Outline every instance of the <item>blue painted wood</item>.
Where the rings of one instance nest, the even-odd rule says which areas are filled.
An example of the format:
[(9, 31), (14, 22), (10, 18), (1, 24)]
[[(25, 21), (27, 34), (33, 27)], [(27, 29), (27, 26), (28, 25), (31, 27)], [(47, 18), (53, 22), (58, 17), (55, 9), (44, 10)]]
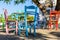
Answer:
[[(31, 28), (33, 27), (29, 27), (27, 23), (27, 14), (35, 15), (34, 16), (34, 28), (33, 26), (34, 30), (34, 36), (36, 36), (36, 30), (37, 18), (37, 7), (33, 6), (25, 6), (24, 18), (25, 27), (26, 31), (26, 35), (28, 38), (28, 28), (30, 28), (30, 33), (32, 31)], [(22, 33), (21, 32), (20, 28), (21, 28), (20, 22), (18, 26), (19, 27), (18, 34)], [(30, 11), (28, 10), (27, 12), (27, 9), (35, 9), (35, 11)], [(18, 16), (19, 14), (16, 15), (17, 20), (18, 20)]]
[(31, 5), (32, 6), (26, 6), (27, 9), (35, 9), (35, 6)]
[(18, 22), (18, 15), (16, 13), (16, 19)]
[(25, 14), (24, 20), (25, 18), (24, 22), (25, 21), (26, 33), (27, 38), (28, 36), (28, 31), (27, 20), (27, 16), (26, 9), (27, 7), (25, 5), (25, 11), (24, 16)]
[(31, 11), (27, 11), (27, 13), (31, 15), (35, 15), (35, 12)]
[(35, 9), (35, 13), (34, 24), (34, 36), (36, 36), (36, 30), (37, 18), (37, 6)]
[[(27, 12), (29, 14), (33, 14), (34, 16), (34, 28), (33, 26), (34, 30), (34, 36), (36, 36), (36, 30), (37, 18), (37, 7), (33, 6), (25, 6), (25, 18), (24, 16), (25, 20), (26, 32), (26, 36), (28, 36), (28, 29), (27, 18)], [(27, 9), (35, 9), (35, 11), (29, 11), (31, 10), (27, 11)], [(30, 33), (31, 31), (32, 26), (30, 29)]]
[(18, 21), (18, 16), (21, 16), (19, 17), (24, 16), (19, 13), (15, 13), (16, 15), (16, 19), (18, 22), (18, 35), (20, 35), (22, 31), (20, 30), (24, 30), (23, 19), (22, 21)]

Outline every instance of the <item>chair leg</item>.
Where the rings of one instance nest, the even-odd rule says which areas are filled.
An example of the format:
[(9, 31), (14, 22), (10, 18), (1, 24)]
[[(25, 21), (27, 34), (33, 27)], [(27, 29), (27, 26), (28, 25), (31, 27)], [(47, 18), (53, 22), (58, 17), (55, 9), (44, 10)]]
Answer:
[(56, 22), (56, 30), (58, 30), (58, 22)]
[(18, 28), (18, 22), (16, 20), (16, 34), (17, 36)]
[(50, 22), (48, 29), (49, 27), (49, 31), (51, 28), (51, 24)]
[(9, 34), (8, 29), (8, 25), (6, 23), (6, 33)]

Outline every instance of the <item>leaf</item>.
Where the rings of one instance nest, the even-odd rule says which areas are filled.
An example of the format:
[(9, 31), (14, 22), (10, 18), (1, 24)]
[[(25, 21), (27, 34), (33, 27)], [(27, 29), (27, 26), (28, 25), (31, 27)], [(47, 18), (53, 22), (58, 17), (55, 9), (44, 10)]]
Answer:
[(20, 0), (21, 3), (24, 3), (26, 1), (24, 0)]
[(3, 0), (3, 1), (8, 4), (13, 0)]
[(0, 1), (4, 1), (2, 0), (0, 0)]
[(15, 0), (14, 3), (17, 4), (24, 3), (26, 1), (24, 0)]

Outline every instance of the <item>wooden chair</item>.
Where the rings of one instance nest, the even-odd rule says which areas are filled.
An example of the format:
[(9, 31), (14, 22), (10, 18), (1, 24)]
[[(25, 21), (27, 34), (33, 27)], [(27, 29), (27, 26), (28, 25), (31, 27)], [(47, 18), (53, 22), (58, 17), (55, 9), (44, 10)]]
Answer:
[[(50, 17), (49, 24), (49, 29), (51, 29), (54, 22), (54, 25), (56, 25), (56, 31), (58, 29), (58, 25), (59, 13), (56, 11), (52, 11), (51, 9), (50, 13)], [(54, 19), (52, 18), (55, 17)]]
[[(4, 9), (4, 14), (5, 18), (6, 28), (6, 33), (9, 34), (9, 31), (15, 30), (17, 35), (17, 33), (18, 29), (17, 31), (18, 27), (17, 22), (16, 20), (8, 20), (8, 16), (7, 13), (8, 13), (6, 9)], [(9, 26), (13, 26), (14, 24), (9, 24), (9, 22), (15, 22), (15, 27), (16, 28), (9, 28)]]

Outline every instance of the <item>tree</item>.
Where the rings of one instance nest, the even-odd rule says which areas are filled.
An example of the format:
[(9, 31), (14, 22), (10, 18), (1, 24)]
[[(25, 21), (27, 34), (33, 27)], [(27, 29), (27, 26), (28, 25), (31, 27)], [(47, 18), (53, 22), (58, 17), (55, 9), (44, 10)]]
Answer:
[[(44, 9), (43, 10), (44, 7), (41, 8), (41, 5), (38, 0), (31, 0), (41, 9), (42, 13)], [(57, 0), (57, 2), (55, 10), (59, 11), (60, 9), (60, 0)], [(51, 4), (50, 7), (54, 7), (53, 6), (52, 0), (47, 0), (52, 3), (49, 4)]]
[[(43, 12), (46, 12), (46, 6), (44, 6), (39, 2), (41, 0), (32, 0), (39, 8), (39, 9)], [(49, 3), (49, 5), (46, 5), (51, 7), (53, 6), (53, 5), (51, 0), (50, 0), (46, 0), (46, 3), (48, 1)], [(45, 5), (47, 4), (43, 4)], [(43, 0), (43, 1), (44, 1), (45, 0)], [(44, 11), (44, 10), (45, 10), (45, 11)]]
[(60, 0), (57, 0), (57, 4), (55, 10), (59, 11), (60, 9)]
[[(57, 2), (55, 10), (60, 11), (60, 0), (57, 0)], [(41, 6), (39, 2), (40, 1), (34, 0), (32, 0), (40, 9), (44, 9), (39, 6)], [(51, 4), (51, 7), (53, 7), (53, 5), (51, 1), (50, 0)], [(42, 11), (43, 10), (41, 10), (41, 11)]]
[[(15, 5), (16, 4), (23, 3), (26, 1), (24, 0), (14, 0)], [(5, 3), (9, 4), (12, 0), (0, 0), (1, 1), (5, 2)]]
[[(41, 5), (42, 4), (38, 2), (41, 0), (32, 0), (39, 8), (43, 13), (45, 9), (46, 12), (46, 8), (45, 7)], [(14, 3), (16, 4), (23, 3), (27, 0), (15, 0)], [(60, 0), (58, 0), (57, 3), (57, 5), (55, 9), (58, 10), (60, 9), (59, 3), (60, 5)], [(13, 0), (0, 0), (3, 1), (6, 3), (9, 3)], [(51, 1), (52, 0), (46, 0), (50, 2), (50, 5), (48, 6), (52, 7), (53, 5)], [(43, 0), (43, 1), (44, 1), (45, 0)]]

